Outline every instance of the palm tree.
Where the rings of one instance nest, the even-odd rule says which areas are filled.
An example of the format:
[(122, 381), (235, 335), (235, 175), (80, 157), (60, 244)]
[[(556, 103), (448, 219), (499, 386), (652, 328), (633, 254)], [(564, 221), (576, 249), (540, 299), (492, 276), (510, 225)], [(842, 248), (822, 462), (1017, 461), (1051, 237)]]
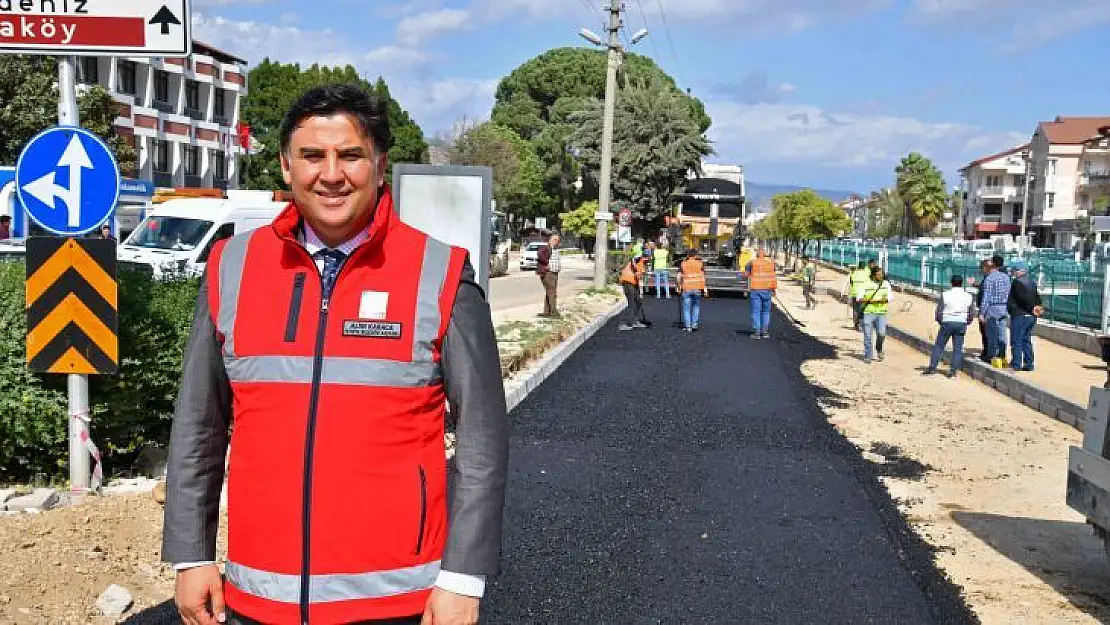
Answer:
[(895, 170), (897, 177), (897, 189), (912, 217), (905, 220), (904, 234), (919, 234), (932, 231), (939, 222), (947, 208), (948, 195), (943, 177), (930, 160), (919, 153), (914, 152), (903, 158)]

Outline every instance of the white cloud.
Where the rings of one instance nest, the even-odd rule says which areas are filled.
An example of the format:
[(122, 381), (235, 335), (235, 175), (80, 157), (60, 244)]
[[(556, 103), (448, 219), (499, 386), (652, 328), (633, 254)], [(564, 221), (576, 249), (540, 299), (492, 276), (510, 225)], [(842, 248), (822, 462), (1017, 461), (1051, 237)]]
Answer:
[(952, 30), (969, 31), (973, 29), (982, 36), (996, 34), (1006, 39), (997, 49), (1005, 54), (1027, 51), (1070, 34), (1110, 24), (1110, 3), (1106, 0), (1071, 0), (1055, 3), (1038, 0), (915, 0), (907, 15), (911, 22)]
[(352, 64), (366, 77), (372, 80), (381, 75), (385, 78), (394, 97), (421, 125), (426, 135), (431, 137), (436, 131), (448, 128), (460, 117), (483, 118), (489, 115), (498, 79), (470, 79), (437, 77), (422, 68), (433, 57), (428, 52), (406, 46), (390, 45), (361, 49), (340, 34), (330, 30), (307, 30), (288, 25), (276, 25), (252, 21), (237, 21), (194, 11), (193, 28), (197, 37), (215, 46), (243, 56), (253, 64), (267, 57), (286, 63), (341, 65)]
[(471, 28), (474, 24), (470, 11), (458, 9), (444, 9), (436, 11), (427, 12), (403, 18), (398, 24), (396, 30), (398, 40), (407, 45), (417, 45), (443, 35)]
[(748, 164), (789, 165), (801, 167), (892, 168), (900, 158), (910, 151), (918, 151), (930, 157), (950, 177), (958, 168), (973, 158), (1027, 141), (1028, 137), (1016, 132), (994, 132), (960, 123), (928, 122), (908, 117), (831, 112), (812, 105), (778, 104), (740, 104), (733, 102), (709, 101), (705, 106), (715, 122), (709, 132), (721, 157)]

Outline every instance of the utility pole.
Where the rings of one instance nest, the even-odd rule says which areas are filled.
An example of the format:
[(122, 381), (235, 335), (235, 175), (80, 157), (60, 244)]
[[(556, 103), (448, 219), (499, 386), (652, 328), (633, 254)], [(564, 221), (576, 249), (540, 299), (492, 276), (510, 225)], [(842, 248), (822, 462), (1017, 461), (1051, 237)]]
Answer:
[(601, 164), (600, 169), (599, 209), (596, 215), (597, 223), (595, 246), (595, 258), (594, 287), (600, 289), (605, 287), (607, 280), (608, 226), (612, 216), (610, 210), (612, 150), (615, 108), (617, 72), (620, 61), (621, 48), (619, 37), (621, 6), (620, 0), (610, 0), (609, 12), (606, 87), (605, 91)]
[[(89, 400), (89, 380), (86, 374), (68, 374), (67, 379), (68, 401), (68, 438), (70, 487), (72, 492), (76, 494), (87, 492), (90, 487), (90, 456), (85, 444), (84, 436), (88, 436)], [(80, 125), (76, 94), (76, 56), (59, 56), (58, 61), (59, 98), (58, 111), (58, 125), (76, 127)]]
[(1033, 174), (1031, 166), (1031, 148), (1027, 148), (1022, 154), (1025, 172), (1023, 190), (1022, 219), (1018, 245), (1018, 250), (1019, 258), (1024, 258), (1026, 251), (1028, 239), (1028, 219), (1030, 204), (1032, 200), (1031, 185)]

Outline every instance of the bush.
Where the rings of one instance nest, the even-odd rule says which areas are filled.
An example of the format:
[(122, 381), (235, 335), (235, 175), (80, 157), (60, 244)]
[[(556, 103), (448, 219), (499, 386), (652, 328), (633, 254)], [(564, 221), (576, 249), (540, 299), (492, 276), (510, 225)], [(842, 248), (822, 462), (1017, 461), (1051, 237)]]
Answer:
[[(141, 272), (119, 271), (119, 297), (120, 369), (117, 376), (90, 376), (91, 427), (93, 440), (101, 450), (106, 475), (128, 468), (138, 447), (147, 442), (168, 443), (174, 403), (181, 373), (184, 347), (190, 328), (198, 280), (181, 278), (158, 283)], [(62, 475), (68, 469), (66, 375), (30, 373), (26, 361), (25, 265), (21, 262), (0, 263), (0, 331), (5, 340), (0, 340), (0, 442), (0, 483), (26, 480), (35, 474)]]

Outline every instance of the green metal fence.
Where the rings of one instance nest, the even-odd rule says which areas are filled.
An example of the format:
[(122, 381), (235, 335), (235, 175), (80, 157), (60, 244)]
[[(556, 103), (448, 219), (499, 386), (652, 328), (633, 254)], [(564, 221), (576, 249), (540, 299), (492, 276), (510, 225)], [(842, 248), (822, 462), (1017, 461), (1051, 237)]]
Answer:
[[(981, 261), (993, 254), (909, 246), (883, 246), (826, 241), (809, 243), (806, 253), (825, 262), (845, 267), (855, 266), (862, 261), (884, 259), (888, 278), (895, 282), (937, 292), (947, 289), (952, 275), (963, 275), (966, 283), (978, 284), (981, 276), (979, 268)], [(1104, 261), (1093, 264), (1075, 261), (1071, 254), (1054, 250), (1043, 250), (1025, 255), (1030, 275), (1037, 282), (1045, 311), (1043, 319), (1063, 324), (1099, 330), (1103, 329), (1104, 303), (1108, 266)], [(1017, 254), (1002, 254), (1008, 263), (1016, 259)]]

